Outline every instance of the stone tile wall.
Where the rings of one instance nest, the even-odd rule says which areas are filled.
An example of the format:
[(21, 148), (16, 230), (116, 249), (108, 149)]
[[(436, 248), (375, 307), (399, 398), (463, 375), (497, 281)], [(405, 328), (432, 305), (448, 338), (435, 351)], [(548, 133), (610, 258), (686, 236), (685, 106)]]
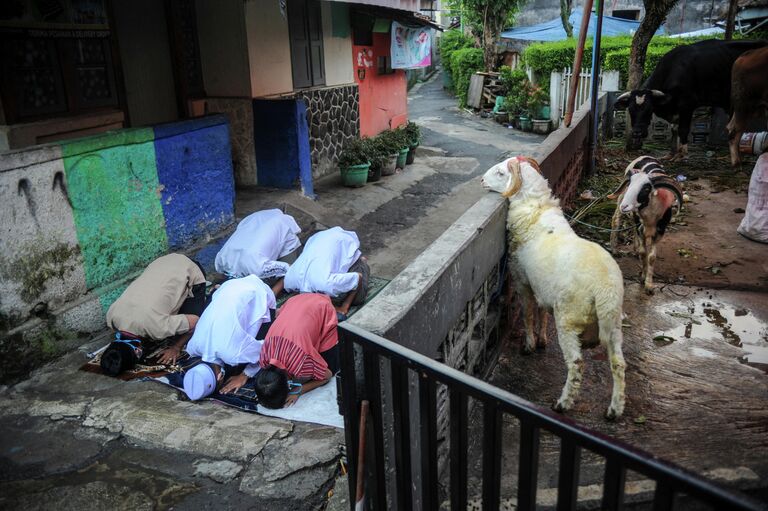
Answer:
[(294, 96), (305, 100), (307, 104), (307, 118), (310, 134), (310, 144), (313, 174), (315, 178), (330, 174), (335, 171), (337, 162), (345, 143), (359, 137), (359, 99), (358, 88), (356, 84), (299, 91)]
[(248, 98), (206, 98), (206, 113), (221, 113), (225, 115), (229, 123), (230, 137), (235, 182), (236, 186), (257, 185), (257, 170), (254, 143), (252, 99)]

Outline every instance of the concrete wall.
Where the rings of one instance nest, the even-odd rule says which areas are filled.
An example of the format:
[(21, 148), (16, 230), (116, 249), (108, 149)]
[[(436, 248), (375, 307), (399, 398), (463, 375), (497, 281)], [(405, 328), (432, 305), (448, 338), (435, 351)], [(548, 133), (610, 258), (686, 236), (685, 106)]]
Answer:
[(251, 94), (248, 51), (246, 43), (245, 4), (242, 0), (196, 0), (197, 24), (203, 77), (206, 94), (213, 97), (247, 97)]
[(290, 92), (293, 88), (288, 24), (286, 19), (280, 13), (279, 2), (270, 0), (254, 0), (245, 2), (245, 18), (252, 97), (260, 97)]
[(360, 132), (362, 136), (374, 136), (386, 129), (398, 127), (407, 121), (407, 78), (404, 70), (397, 70), (393, 73), (378, 75), (377, 66), (378, 57), (390, 55), (390, 33), (373, 33), (373, 46), (353, 46), (353, 61), (355, 72), (355, 80), (358, 85), (360, 102)]
[(178, 116), (173, 73), (165, 13), (164, 3), (153, 0), (135, 0), (130, 2), (113, 2), (115, 17), (115, 29), (119, 43), (125, 87), (127, 107), (131, 126), (143, 126), (176, 120)]
[[(332, 5), (328, 2), (321, 2), (321, 8), (326, 85), (331, 86), (354, 83), (354, 74), (352, 56), (352, 47), (351, 28), (347, 33), (346, 37), (338, 37), (334, 35), (333, 26), (333, 15), (340, 16), (339, 8), (332, 10)], [(340, 7), (347, 12), (346, 20), (338, 20), (348, 22), (348, 6), (344, 5)]]
[(0, 209), (0, 220), (4, 226), (3, 244), (0, 248), (0, 316), (4, 333), (15, 334), (28, 328), (40, 310), (51, 316), (59, 326), (85, 332), (103, 329), (103, 314), (125, 286), (125, 278), (161, 254), (178, 250), (215, 235), (234, 221), (234, 191), (227, 125), (224, 116), (210, 116), (193, 120), (147, 128), (129, 129), (48, 146), (39, 146), (3, 154), (0, 160), (0, 191), (5, 207)]

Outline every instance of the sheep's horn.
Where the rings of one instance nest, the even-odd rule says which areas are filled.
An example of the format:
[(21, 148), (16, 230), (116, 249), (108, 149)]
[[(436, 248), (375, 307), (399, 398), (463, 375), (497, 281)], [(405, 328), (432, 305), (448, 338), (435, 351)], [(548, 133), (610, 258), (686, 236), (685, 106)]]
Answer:
[(523, 156), (518, 156), (517, 159), (519, 161), (524, 161), (528, 163), (541, 175), (541, 171), (539, 163), (534, 158)]
[(613, 200), (617, 199), (626, 189), (630, 182), (630, 179), (625, 179), (621, 184), (615, 191), (605, 197), (609, 199)]
[(678, 211), (683, 209), (683, 194), (677, 182), (673, 179), (668, 176), (664, 175), (659, 175), (651, 177), (651, 181), (652, 185), (656, 188), (665, 188), (673, 192), (678, 200), (679, 206)]
[(650, 163), (655, 163), (661, 166), (657, 159), (647, 155), (643, 155), (630, 162), (627, 166), (625, 170), (625, 176), (629, 177), (633, 174), (638, 172), (641, 168)]
[(518, 192), (522, 186), (522, 178), (519, 159), (511, 158), (507, 164), (507, 168), (512, 176), (512, 181), (509, 187), (501, 195), (506, 198), (510, 198)]

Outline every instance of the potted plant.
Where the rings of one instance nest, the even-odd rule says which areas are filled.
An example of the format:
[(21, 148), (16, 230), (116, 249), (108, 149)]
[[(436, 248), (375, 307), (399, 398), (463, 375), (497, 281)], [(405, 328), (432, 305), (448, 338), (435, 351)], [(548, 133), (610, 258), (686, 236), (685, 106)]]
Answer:
[(375, 182), (380, 180), (382, 176), (382, 169), (386, 162), (387, 158), (387, 154), (379, 140), (371, 138), (364, 138), (363, 143), (370, 162), (368, 177), (368, 182)]
[(404, 129), (408, 138), (409, 144), (409, 149), (406, 160), (406, 164), (409, 165), (413, 163), (415, 158), (415, 152), (421, 141), (421, 136), (420, 127), (414, 122), (408, 122)]
[(550, 123), (549, 118), (544, 116), (543, 110), (547, 99), (547, 95), (540, 86), (531, 86), (528, 96), (528, 110), (531, 114), (532, 118), (532, 128), (534, 132), (542, 134), (548, 133)]
[(403, 145), (403, 139), (393, 130), (385, 130), (376, 137), (377, 142), (384, 153), (386, 158), (385, 162), (382, 166), (382, 176), (388, 176), (393, 175), (396, 171), (398, 158)]
[(343, 184), (352, 187), (361, 187), (367, 182), (370, 163), (366, 145), (363, 140), (355, 139), (348, 143), (344, 148), (339, 158), (339, 167)]

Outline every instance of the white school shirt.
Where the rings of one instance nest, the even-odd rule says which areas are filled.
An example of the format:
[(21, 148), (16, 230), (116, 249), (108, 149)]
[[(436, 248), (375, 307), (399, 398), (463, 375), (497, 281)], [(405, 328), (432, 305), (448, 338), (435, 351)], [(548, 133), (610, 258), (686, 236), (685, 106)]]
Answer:
[(235, 277), (255, 275), (263, 279), (284, 276), (289, 265), (276, 260), (291, 253), (301, 245), (297, 235), (301, 230), (292, 216), (285, 214), (277, 208), (255, 212), (243, 219), (215, 257), (215, 267), (217, 271)]
[(360, 244), (356, 233), (344, 230), (340, 227), (334, 227), (327, 230), (316, 233), (307, 241), (302, 253), (290, 267), (285, 277), (284, 286), (288, 292), (297, 291), (303, 293), (311, 292), (322, 293), (335, 297), (353, 290), (357, 288), (359, 278), (357, 273), (350, 273), (349, 269), (361, 255), (359, 248)]
[(201, 357), (203, 361), (220, 365), (229, 365), (248, 364), (243, 372), (250, 377), (258, 372), (262, 341), (256, 340), (255, 337), (263, 323), (270, 320), (270, 309), (276, 309), (276, 299), (271, 289), (257, 277), (252, 275), (247, 277), (226, 281), (213, 295), (212, 300), (201, 316), (186, 349), (190, 355)]

